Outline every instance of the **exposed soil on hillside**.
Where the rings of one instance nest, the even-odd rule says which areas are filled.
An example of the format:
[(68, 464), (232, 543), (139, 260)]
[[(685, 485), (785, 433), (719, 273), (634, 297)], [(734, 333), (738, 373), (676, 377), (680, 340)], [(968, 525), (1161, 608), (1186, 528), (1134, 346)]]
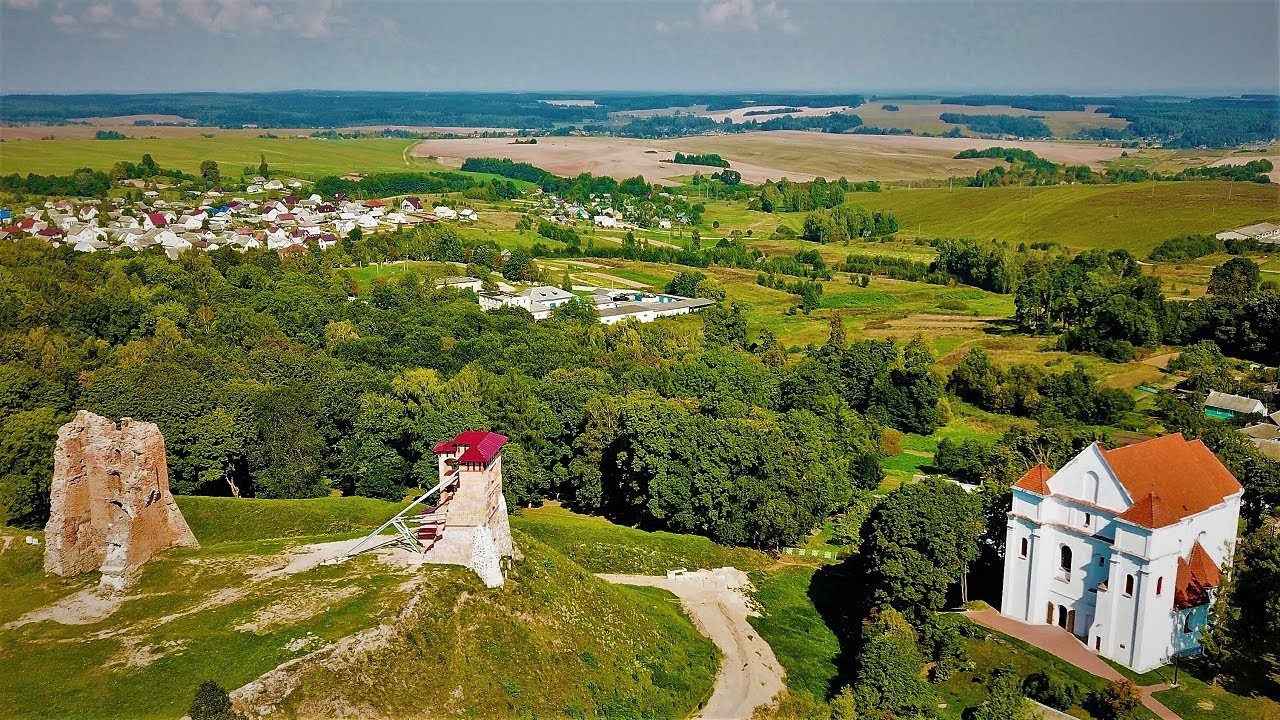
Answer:
[(751, 717), (757, 708), (771, 704), (776, 696), (785, 689), (784, 672), (771, 649), (750, 624), (747, 618), (757, 614), (745, 593), (751, 587), (747, 575), (739, 569), (726, 567), (664, 576), (600, 574), (601, 578), (609, 582), (662, 588), (676, 595), (698, 629), (719, 647), (723, 656), (712, 695), (697, 717), (709, 720), (725, 720)]

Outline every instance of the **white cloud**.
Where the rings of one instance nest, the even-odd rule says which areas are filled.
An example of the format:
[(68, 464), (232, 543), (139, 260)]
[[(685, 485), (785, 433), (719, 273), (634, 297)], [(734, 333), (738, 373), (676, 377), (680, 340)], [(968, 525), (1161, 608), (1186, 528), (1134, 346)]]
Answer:
[[(54, 0), (49, 22), (67, 34), (90, 34), (109, 39), (121, 39), (127, 35), (126, 30), (182, 22), (191, 30), (229, 36), (258, 35), (266, 32), (289, 34), (306, 39), (318, 39), (330, 36), (334, 28), (348, 26), (348, 22), (338, 10), (341, 0), (175, 0), (133, 0), (129, 3), (116, 3), (109, 0), (93, 0), (87, 6), (67, 0)], [(0, 6), (27, 9), (37, 8), (43, 0), (0, 0)]]
[(111, 20), (114, 15), (114, 7), (106, 2), (99, 2), (88, 6), (84, 14), (87, 21), (96, 24), (102, 24)]
[(702, 0), (698, 10), (698, 16), (702, 25), (708, 27), (719, 27), (757, 32), (762, 28), (775, 28), (787, 33), (796, 33), (800, 28), (790, 19), (790, 11), (773, 0), (760, 4), (753, 0)]

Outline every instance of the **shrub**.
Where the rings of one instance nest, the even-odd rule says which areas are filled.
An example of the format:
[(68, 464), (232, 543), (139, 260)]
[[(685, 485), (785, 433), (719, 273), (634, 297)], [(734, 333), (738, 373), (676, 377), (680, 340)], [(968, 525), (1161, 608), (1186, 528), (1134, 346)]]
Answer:
[(1088, 711), (1100, 720), (1126, 720), (1132, 717), (1134, 712), (1142, 703), (1140, 694), (1135, 684), (1128, 680), (1118, 680), (1110, 683), (1106, 688), (1092, 694), (1088, 700)]
[(1080, 703), (1088, 693), (1087, 689), (1078, 683), (1053, 677), (1042, 671), (1028, 675), (1023, 684), (1023, 691), (1026, 696), (1051, 707), (1064, 711)]
[(233, 711), (228, 692), (215, 681), (209, 680), (200, 685), (188, 713), (191, 720), (245, 720), (242, 716)]

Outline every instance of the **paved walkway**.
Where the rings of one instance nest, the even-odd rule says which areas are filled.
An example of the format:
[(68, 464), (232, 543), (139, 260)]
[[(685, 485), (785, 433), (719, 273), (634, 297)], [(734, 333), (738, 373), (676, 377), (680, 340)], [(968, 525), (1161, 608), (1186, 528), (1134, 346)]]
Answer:
[[(1022, 623), (1003, 616), (993, 609), (963, 613), (976, 623), (1019, 639), (1052, 654), (1060, 659), (1096, 676), (1112, 681), (1125, 679), (1123, 675), (1084, 645), (1071, 633), (1055, 625), (1034, 625)], [(1167, 683), (1139, 687), (1144, 706), (1163, 720), (1180, 720), (1179, 716), (1154, 698), (1153, 693), (1170, 688)]]

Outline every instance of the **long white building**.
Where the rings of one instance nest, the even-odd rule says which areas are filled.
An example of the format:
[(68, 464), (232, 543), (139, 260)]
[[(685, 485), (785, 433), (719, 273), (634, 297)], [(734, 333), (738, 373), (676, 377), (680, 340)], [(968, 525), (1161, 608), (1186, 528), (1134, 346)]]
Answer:
[(1224, 563), (1229, 561), (1236, 541), (1242, 486), (1201, 441), (1187, 441), (1178, 433), (1111, 450), (1093, 443), (1055, 473), (1041, 463), (1014, 484), (1012, 507), (1009, 513), (1001, 613), (1020, 622), (1056, 624), (1072, 632), (1093, 651), (1142, 673), (1161, 665), (1176, 655), (1197, 651)]

